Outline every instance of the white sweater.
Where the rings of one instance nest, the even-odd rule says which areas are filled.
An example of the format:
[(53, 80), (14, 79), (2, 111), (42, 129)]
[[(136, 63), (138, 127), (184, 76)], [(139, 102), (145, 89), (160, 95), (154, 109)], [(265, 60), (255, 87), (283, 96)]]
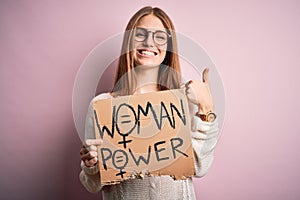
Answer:
[[(88, 191), (94, 193), (99, 192), (102, 188), (103, 199), (108, 200), (131, 199), (129, 200), (141, 199), (145, 200), (152, 199), (156, 199), (163, 200), (168, 199), (172, 200), (179, 199), (196, 199), (193, 185), (191, 177), (185, 180), (174, 180), (169, 176), (162, 176), (146, 177), (143, 179), (136, 179), (124, 181), (119, 184), (102, 187), (100, 180), (98, 164), (93, 167), (86, 167), (82, 161), (81, 163), (82, 170), (79, 176), (81, 182)], [(213, 156), (214, 148), (217, 142), (218, 136), (218, 126), (217, 119), (212, 123), (203, 121), (198, 117), (194, 115), (198, 107), (189, 103), (191, 122), (191, 135), (194, 152), (196, 177), (202, 177), (207, 173), (213, 161)], [(102, 99), (112, 98), (111, 94), (105, 93), (99, 95), (92, 100), (87, 115), (85, 129), (86, 138), (94, 138), (94, 130), (93, 117), (92, 102)]]

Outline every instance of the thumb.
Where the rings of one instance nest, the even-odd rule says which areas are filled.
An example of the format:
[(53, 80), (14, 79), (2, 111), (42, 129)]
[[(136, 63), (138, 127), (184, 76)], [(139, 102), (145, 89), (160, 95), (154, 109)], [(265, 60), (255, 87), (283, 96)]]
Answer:
[(208, 76), (209, 68), (205, 68), (203, 71), (202, 75), (202, 79), (204, 83), (208, 83), (209, 81), (208, 80)]
[(89, 146), (93, 145), (98, 146), (102, 144), (102, 139), (87, 139), (85, 142), (87, 146)]

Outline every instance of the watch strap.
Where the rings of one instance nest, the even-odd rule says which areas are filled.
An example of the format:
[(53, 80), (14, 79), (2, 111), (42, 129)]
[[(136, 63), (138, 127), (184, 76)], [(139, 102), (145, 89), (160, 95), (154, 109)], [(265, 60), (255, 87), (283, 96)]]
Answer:
[(206, 114), (201, 114), (197, 112), (196, 115), (197, 116), (203, 121), (209, 122), (213, 122), (216, 118), (216, 114), (215, 113), (210, 111), (211, 112), (209, 112)]

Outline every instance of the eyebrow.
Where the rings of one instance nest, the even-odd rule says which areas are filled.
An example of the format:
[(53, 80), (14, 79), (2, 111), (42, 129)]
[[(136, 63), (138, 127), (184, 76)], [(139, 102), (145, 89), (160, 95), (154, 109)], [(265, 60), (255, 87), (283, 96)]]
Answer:
[(155, 32), (156, 31), (160, 31), (167, 32), (167, 29), (160, 29), (150, 28), (138, 27), (137, 25), (136, 29), (142, 29), (147, 31), (150, 30)]

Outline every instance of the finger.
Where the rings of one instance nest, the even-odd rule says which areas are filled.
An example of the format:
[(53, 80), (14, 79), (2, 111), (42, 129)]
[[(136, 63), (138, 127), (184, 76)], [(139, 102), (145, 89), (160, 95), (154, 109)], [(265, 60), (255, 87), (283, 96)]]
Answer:
[(194, 80), (190, 80), (186, 83), (185, 84), (185, 93), (188, 94), (189, 94), (190, 85), (193, 81)]
[(94, 158), (89, 160), (85, 160), (85, 165), (89, 167), (91, 167), (95, 165), (98, 161), (97, 157)]
[(98, 161), (98, 158), (96, 157), (94, 158), (93, 158), (89, 160), (83, 161), (90, 166), (94, 166)]
[(189, 85), (190, 84), (194, 81), (193, 80), (189, 80), (185, 85), (186, 89)]
[(85, 161), (85, 160), (89, 160), (94, 158), (98, 156), (98, 153), (94, 151), (92, 151), (88, 153), (81, 156), (81, 159)]
[(193, 89), (191, 87), (187, 87), (189, 88), (186, 88), (185, 92), (186, 90), (186, 94), (189, 94), (193, 92)]
[(102, 144), (102, 139), (88, 139), (87, 138), (86, 143), (88, 146), (93, 145), (97, 145), (95, 146), (100, 145)]
[(190, 87), (186, 86), (185, 91), (186, 94), (190, 93), (189, 92), (189, 88)]
[(86, 148), (88, 151), (97, 151), (97, 147), (93, 145), (89, 146)]
[(88, 153), (88, 150), (83, 146), (80, 150), (80, 155), (84, 155), (84, 154)]
[(204, 83), (208, 83), (208, 76), (209, 68), (205, 68), (203, 72), (202, 77)]

